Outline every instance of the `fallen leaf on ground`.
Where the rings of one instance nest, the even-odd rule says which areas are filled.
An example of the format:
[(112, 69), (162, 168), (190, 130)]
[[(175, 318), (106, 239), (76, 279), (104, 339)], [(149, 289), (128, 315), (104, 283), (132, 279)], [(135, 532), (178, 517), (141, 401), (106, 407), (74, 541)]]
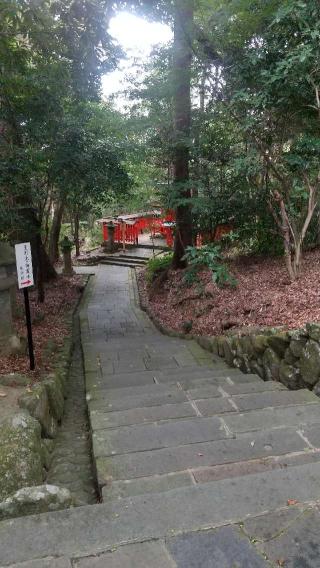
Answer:
[[(66, 314), (70, 314), (79, 300), (79, 287), (84, 281), (82, 275), (76, 275), (71, 278), (59, 277), (46, 285), (46, 295), (44, 304), (39, 304), (37, 300), (37, 290), (32, 290), (29, 294), (30, 306), (33, 323), (33, 338), (36, 363), (36, 370), (30, 371), (29, 367), (29, 360), (28, 356), (12, 355), (8, 356), (0, 355), (0, 374), (9, 374), (20, 373), (28, 376), (31, 384), (39, 380), (51, 370), (55, 359), (54, 354), (57, 347), (63, 344), (64, 338), (71, 334), (65, 318)], [(26, 333), (23, 306), (23, 296), (17, 293), (17, 315), (14, 319), (14, 326), (15, 332), (18, 336), (25, 337)], [(47, 350), (48, 342), (55, 345), (53, 352)]]
[[(204, 289), (210, 284), (214, 298), (214, 306), (211, 298), (206, 295), (196, 294), (198, 284), (189, 288), (183, 285), (184, 270), (170, 270), (165, 284), (153, 292), (152, 297), (148, 297), (147, 284), (142, 271), (138, 277), (140, 292), (143, 302), (147, 304), (160, 323), (180, 332), (184, 321), (193, 320), (192, 332), (201, 335), (220, 335), (222, 322), (226, 321), (226, 312), (228, 312), (228, 319), (236, 321), (239, 329), (245, 326), (284, 326), (290, 329), (301, 328), (308, 321), (320, 321), (320, 297), (316, 283), (320, 279), (320, 249), (304, 253), (301, 277), (294, 282), (284, 286), (283, 282), (287, 279), (284, 263), (281, 258), (251, 257), (240, 256), (234, 259), (227, 259), (227, 264), (239, 283), (235, 289), (230, 287), (220, 288), (212, 284), (212, 276), (208, 270), (204, 270), (199, 273), (200, 281)], [(199, 313), (199, 317), (194, 316)]]
[(288, 506), (295, 505), (299, 502), (298, 501), (294, 499), (288, 499), (287, 504)]

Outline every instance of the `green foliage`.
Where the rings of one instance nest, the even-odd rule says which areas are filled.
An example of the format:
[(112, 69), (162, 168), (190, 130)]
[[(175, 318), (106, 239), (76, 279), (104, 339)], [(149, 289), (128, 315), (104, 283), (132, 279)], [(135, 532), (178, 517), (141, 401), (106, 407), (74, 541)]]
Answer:
[(184, 280), (187, 285), (191, 285), (198, 281), (198, 272), (204, 268), (208, 268), (211, 272), (213, 281), (220, 287), (229, 286), (235, 287), (238, 283), (224, 262), (221, 253), (221, 248), (216, 245), (205, 245), (200, 248), (192, 247), (187, 247), (183, 260), (187, 260), (188, 266), (185, 273)]
[(77, 202), (85, 210), (92, 208), (109, 190), (124, 192), (129, 184), (128, 176), (122, 163), (122, 153), (115, 132), (116, 117), (105, 105), (99, 105), (101, 82), (101, 75), (114, 68), (119, 51), (112, 43), (107, 31), (110, 12), (108, 0), (97, 3), (86, 0), (60, 0), (31, 3), (26, 1), (0, 0), (0, 57), (1, 61), (0, 80), (1, 89), (0, 114), (0, 232), (8, 238), (17, 239), (20, 228), (26, 226), (24, 213), (28, 208), (34, 211), (37, 222), (41, 223), (52, 202), (61, 201)]
[[(280, 254), (284, 251), (283, 220), (280, 206), (281, 200), (290, 225), (290, 245), (292, 252), (301, 237), (308, 239), (303, 228), (308, 216), (308, 205), (312, 215), (320, 206), (313, 207), (314, 197), (320, 190), (319, 150), (320, 144), (319, 128), (320, 108), (319, 98), (320, 76), (319, 40), (320, 34), (320, 4), (315, 0), (304, 1), (298, 0), (255, 2), (244, 0), (231, 0), (227, 2), (202, 0), (198, 16), (203, 26), (203, 36), (197, 54), (200, 61), (205, 61), (204, 50), (206, 54), (206, 104), (198, 123), (201, 180), (197, 208), (197, 226), (211, 230), (218, 223), (231, 221), (239, 236), (239, 246), (247, 251)], [(315, 225), (311, 220), (308, 231)]]
[(171, 252), (164, 255), (155, 257), (150, 259), (147, 264), (146, 274), (148, 283), (152, 283), (161, 273), (170, 268), (172, 261), (173, 255)]

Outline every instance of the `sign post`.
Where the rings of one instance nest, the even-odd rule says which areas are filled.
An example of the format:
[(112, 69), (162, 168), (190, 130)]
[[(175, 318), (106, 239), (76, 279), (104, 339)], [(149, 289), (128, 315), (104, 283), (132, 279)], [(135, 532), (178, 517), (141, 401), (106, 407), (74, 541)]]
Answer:
[(34, 352), (32, 334), (32, 329), (29, 299), (28, 288), (34, 284), (31, 248), (30, 243), (22, 243), (15, 245), (16, 265), (17, 269), (18, 283), (19, 289), (23, 289), (24, 297), (28, 341), (28, 345), (30, 364), (30, 370), (34, 370), (35, 366)]

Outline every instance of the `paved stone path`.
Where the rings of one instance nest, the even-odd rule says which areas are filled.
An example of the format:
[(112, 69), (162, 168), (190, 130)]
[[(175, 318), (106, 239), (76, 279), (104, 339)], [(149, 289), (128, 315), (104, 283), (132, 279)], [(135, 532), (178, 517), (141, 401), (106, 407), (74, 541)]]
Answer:
[(320, 410), (319, 399), (306, 390), (290, 392), (278, 383), (264, 382), (255, 375), (243, 375), (203, 350), (193, 341), (185, 341), (161, 335), (138, 306), (135, 283), (131, 271), (125, 268), (99, 267), (81, 317), (88, 406), (93, 438), (93, 449), (99, 487), (104, 503), (0, 523), (0, 565), (27, 568), (261, 568), (271, 567), (320, 568)]

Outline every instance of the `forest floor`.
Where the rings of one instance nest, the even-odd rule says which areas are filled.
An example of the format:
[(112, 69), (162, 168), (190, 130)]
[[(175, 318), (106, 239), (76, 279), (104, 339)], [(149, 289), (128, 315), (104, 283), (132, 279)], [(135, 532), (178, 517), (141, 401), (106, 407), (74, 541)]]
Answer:
[[(54, 362), (54, 353), (63, 343), (64, 339), (70, 332), (67, 323), (66, 316), (71, 313), (76, 306), (83, 288), (83, 276), (76, 275), (71, 278), (60, 277), (46, 285), (44, 304), (38, 303), (36, 290), (30, 290), (29, 294), (34, 348), (36, 365), (36, 369), (32, 373), (29, 369), (29, 358), (27, 354), (16, 356), (6, 356), (0, 355), (0, 374), (19, 373), (28, 375), (31, 382), (39, 380), (41, 376), (50, 371)], [(17, 292), (17, 314), (13, 321), (15, 331), (18, 336), (26, 337), (26, 328), (23, 295)]]
[(246, 257), (242, 256), (228, 261), (228, 266), (238, 283), (236, 288), (228, 287), (220, 288), (213, 282), (209, 271), (205, 270), (199, 274), (199, 282), (188, 288), (183, 281), (185, 270), (169, 271), (167, 280), (157, 288), (153, 287), (151, 294), (145, 279), (145, 274), (142, 270), (138, 277), (140, 292), (143, 298), (153, 313), (162, 324), (177, 331), (182, 331), (186, 322), (192, 322), (192, 333), (203, 335), (213, 335), (222, 333), (228, 329), (235, 329), (247, 326), (265, 326), (284, 327), (290, 329), (302, 327), (306, 322), (320, 322), (320, 249), (305, 254), (300, 278), (295, 283), (290, 283), (283, 260), (279, 258)]

